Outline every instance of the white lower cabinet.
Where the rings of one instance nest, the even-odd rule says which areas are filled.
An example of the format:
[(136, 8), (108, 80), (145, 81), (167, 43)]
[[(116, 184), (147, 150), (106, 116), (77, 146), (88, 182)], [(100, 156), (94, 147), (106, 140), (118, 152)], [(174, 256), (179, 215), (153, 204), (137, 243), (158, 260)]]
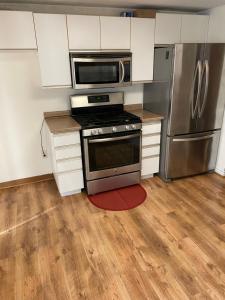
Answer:
[(147, 136), (143, 135), (142, 142), (142, 146), (154, 145), (159, 144), (160, 144), (160, 134), (156, 133), (157, 134), (145, 135)]
[(142, 158), (148, 157), (150, 156), (159, 155), (160, 153), (160, 145), (155, 145), (157, 146), (147, 146), (142, 148)]
[(146, 177), (153, 174), (158, 172), (159, 170), (159, 156), (160, 155), (152, 157), (146, 158), (145, 157), (142, 161), (142, 170), (141, 175)]
[(59, 172), (63, 172), (73, 170), (82, 169), (82, 161), (80, 157), (76, 158), (74, 158), (59, 160), (56, 163), (56, 171)]
[(83, 177), (83, 171), (81, 153), (80, 136), (78, 131), (56, 134), (52, 134), (48, 129), (48, 141), (49, 147), (48, 152), (51, 157), (52, 163), (52, 168), (56, 183), (61, 196), (72, 195), (81, 192), (81, 190), (84, 186)]
[(62, 173), (54, 174), (55, 178), (60, 194), (63, 196), (74, 194), (80, 192), (81, 188), (83, 188), (83, 174), (82, 170), (77, 170), (75, 171)]
[(58, 160), (66, 159), (76, 157), (81, 157), (81, 149), (80, 144), (75, 144), (77, 145), (68, 145), (60, 147), (55, 148), (55, 158)]
[(142, 167), (141, 174), (142, 178), (146, 178), (151, 177), (154, 173), (158, 173), (159, 172), (160, 150), (160, 143), (161, 135), (160, 137), (161, 129), (161, 121), (156, 121), (151, 123), (145, 124), (143, 124), (142, 133)]

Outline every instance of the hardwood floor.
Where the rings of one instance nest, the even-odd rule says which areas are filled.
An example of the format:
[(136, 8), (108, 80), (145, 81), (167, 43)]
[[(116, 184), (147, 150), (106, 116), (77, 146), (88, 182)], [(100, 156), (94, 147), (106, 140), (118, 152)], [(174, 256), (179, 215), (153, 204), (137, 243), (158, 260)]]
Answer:
[(149, 196), (143, 204), (134, 210), (119, 212), (104, 211), (95, 207), (89, 202), (84, 194), (60, 198), (53, 180), (0, 190), (0, 299), (6, 300), (35, 299), (93, 299), (183, 299), (225, 299), (225, 179), (215, 174), (211, 174), (180, 180), (167, 184), (156, 177), (142, 182)]

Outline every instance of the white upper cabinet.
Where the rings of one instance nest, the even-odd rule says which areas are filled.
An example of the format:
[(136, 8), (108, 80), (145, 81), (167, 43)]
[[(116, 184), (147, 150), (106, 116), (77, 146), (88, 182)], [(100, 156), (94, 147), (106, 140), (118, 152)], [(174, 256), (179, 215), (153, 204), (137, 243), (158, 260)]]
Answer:
[(74, 50), (91, 50), (100, 49), (100, 17), (98, 16), (94, 16), (74, 15), (67, 15), (68, 36), (69, 40), (69, 49)]
[(207, 40), (209, 18), (209, 17), (210, 16), (200, 15), (182, 15), (181, 36), (181, 42), (184, 43), (205, 43)]
[(154, 49), (154, 37), (155, 23), (155, 19), (141, 18), (131, 18), (131, 40), (132, 62), (132, 81), (147, 81), (153, 79), (153, 71)]
[(156, 16), (155, 40), (155, 44), (169, 44), (180, 43), (181, 19), (181, 15), (179, 14), (159, 13), (157, 13)]
[(221, 7), (216, 7), (210, 10), (209, 30), (208, 35), (208, 42), (211, 43), (225, 43), (225, 34), (224, 30), (225, 26), (225, 17), (224, 19), (225, 11), (225, 6)]
[(66, 20), (66, 16), (62, 14), (34, 14), (35, 27), (38, 47), (38, 51), (41, 74), (42, 86), (71, 86), (71, 80), (69, 58), (68, 42)]
[(15, 11), (0, 11), (0, 49), (35, 49), (37, 48), (34, 29), (33, 16), (31, 12)]
[(101, 49), (130, 49), (130, 18), (120, 17), (109, 17), (101, 16), (100, 18), (101, 30)]

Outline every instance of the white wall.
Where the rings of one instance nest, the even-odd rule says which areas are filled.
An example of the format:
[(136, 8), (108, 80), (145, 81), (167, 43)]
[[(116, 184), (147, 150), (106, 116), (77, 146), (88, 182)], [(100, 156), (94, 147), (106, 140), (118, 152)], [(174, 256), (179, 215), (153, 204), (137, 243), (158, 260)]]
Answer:
[(218, 153), (218, 157), (217, 161), (216, 172), (220, 174), (221, 175), (225, 176), (225, 114), (224, 116), (223, 125), (221, 133), (220, 144), (220, 145)]
[[(217, 7), (208, 11), (210, 18), (209, 25), (208, 42), (218, 42), (225, 43), (225, 5), (223, 6)], [(221, 133), (220, 144), (218, 154), (216, 170), (219, 174), (224, 175), (225, 175), (225, 116), (224, 114), (223, 127)], [(223, 75), (220, 90), (220, 97), (223, 97), (225, 101), (225, 66), (223, 70)]]
[[(51, 169), (49, 158), (43, 158), (41, 152), (39, 132), (43, 118), (43, 112), (48, 111), (65, 110), (69, 109), (69, 95), (76, 93), (71, 89), (47, 89), (41, 88), (39, 67), (37, 53), (36, 51), (0, 51), (0, 147), (0, 182), (7, 181), (50, 173)], [(141, 103), (143, 98), (143, 85), (137, 85), (125, 89), (125, 103)]]

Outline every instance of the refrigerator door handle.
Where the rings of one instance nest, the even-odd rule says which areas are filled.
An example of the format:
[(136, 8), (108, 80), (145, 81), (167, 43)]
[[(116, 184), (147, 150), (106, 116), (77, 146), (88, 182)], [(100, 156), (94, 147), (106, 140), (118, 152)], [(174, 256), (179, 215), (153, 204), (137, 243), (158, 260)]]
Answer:
[(209, 135), (205, 136), (204, 136), (192, 138), (187, 138), (177, 139), (175, 138), (171, 141), (176, 142), (183, 142), (196, 141), (208, 139), (210, 139), (214, 137), (214, 134)]
[[(193, 96), (191, 104), (192, 108), (192, 119), (194, 119), (196, 115), (198, 109), (198, 105), (200, 94), (201, 89), (202, 73), (202, 63), (199, 59), (195, 70), (193, 82), (190, 95), (192, 98), (192, 96), (195, 91), (195, 85), (197, 77), (198, 79), (198, 86), (196, 98), (195, 95)], [(195, 101), (195, 106), (194, 103), (194, 99)]]
[(201, 108), (199, 106), (198, 111), (198, 117), (201, 118), (203, 114), (206, 104), (207, 96), (208, 92), (209, 80), (209, 64), (208, 60), (205, 60), (204, 63), (203, 73), (202, 78), (203, 76), (205, 71), (205, 88), (204, 93), (203, 100)]

